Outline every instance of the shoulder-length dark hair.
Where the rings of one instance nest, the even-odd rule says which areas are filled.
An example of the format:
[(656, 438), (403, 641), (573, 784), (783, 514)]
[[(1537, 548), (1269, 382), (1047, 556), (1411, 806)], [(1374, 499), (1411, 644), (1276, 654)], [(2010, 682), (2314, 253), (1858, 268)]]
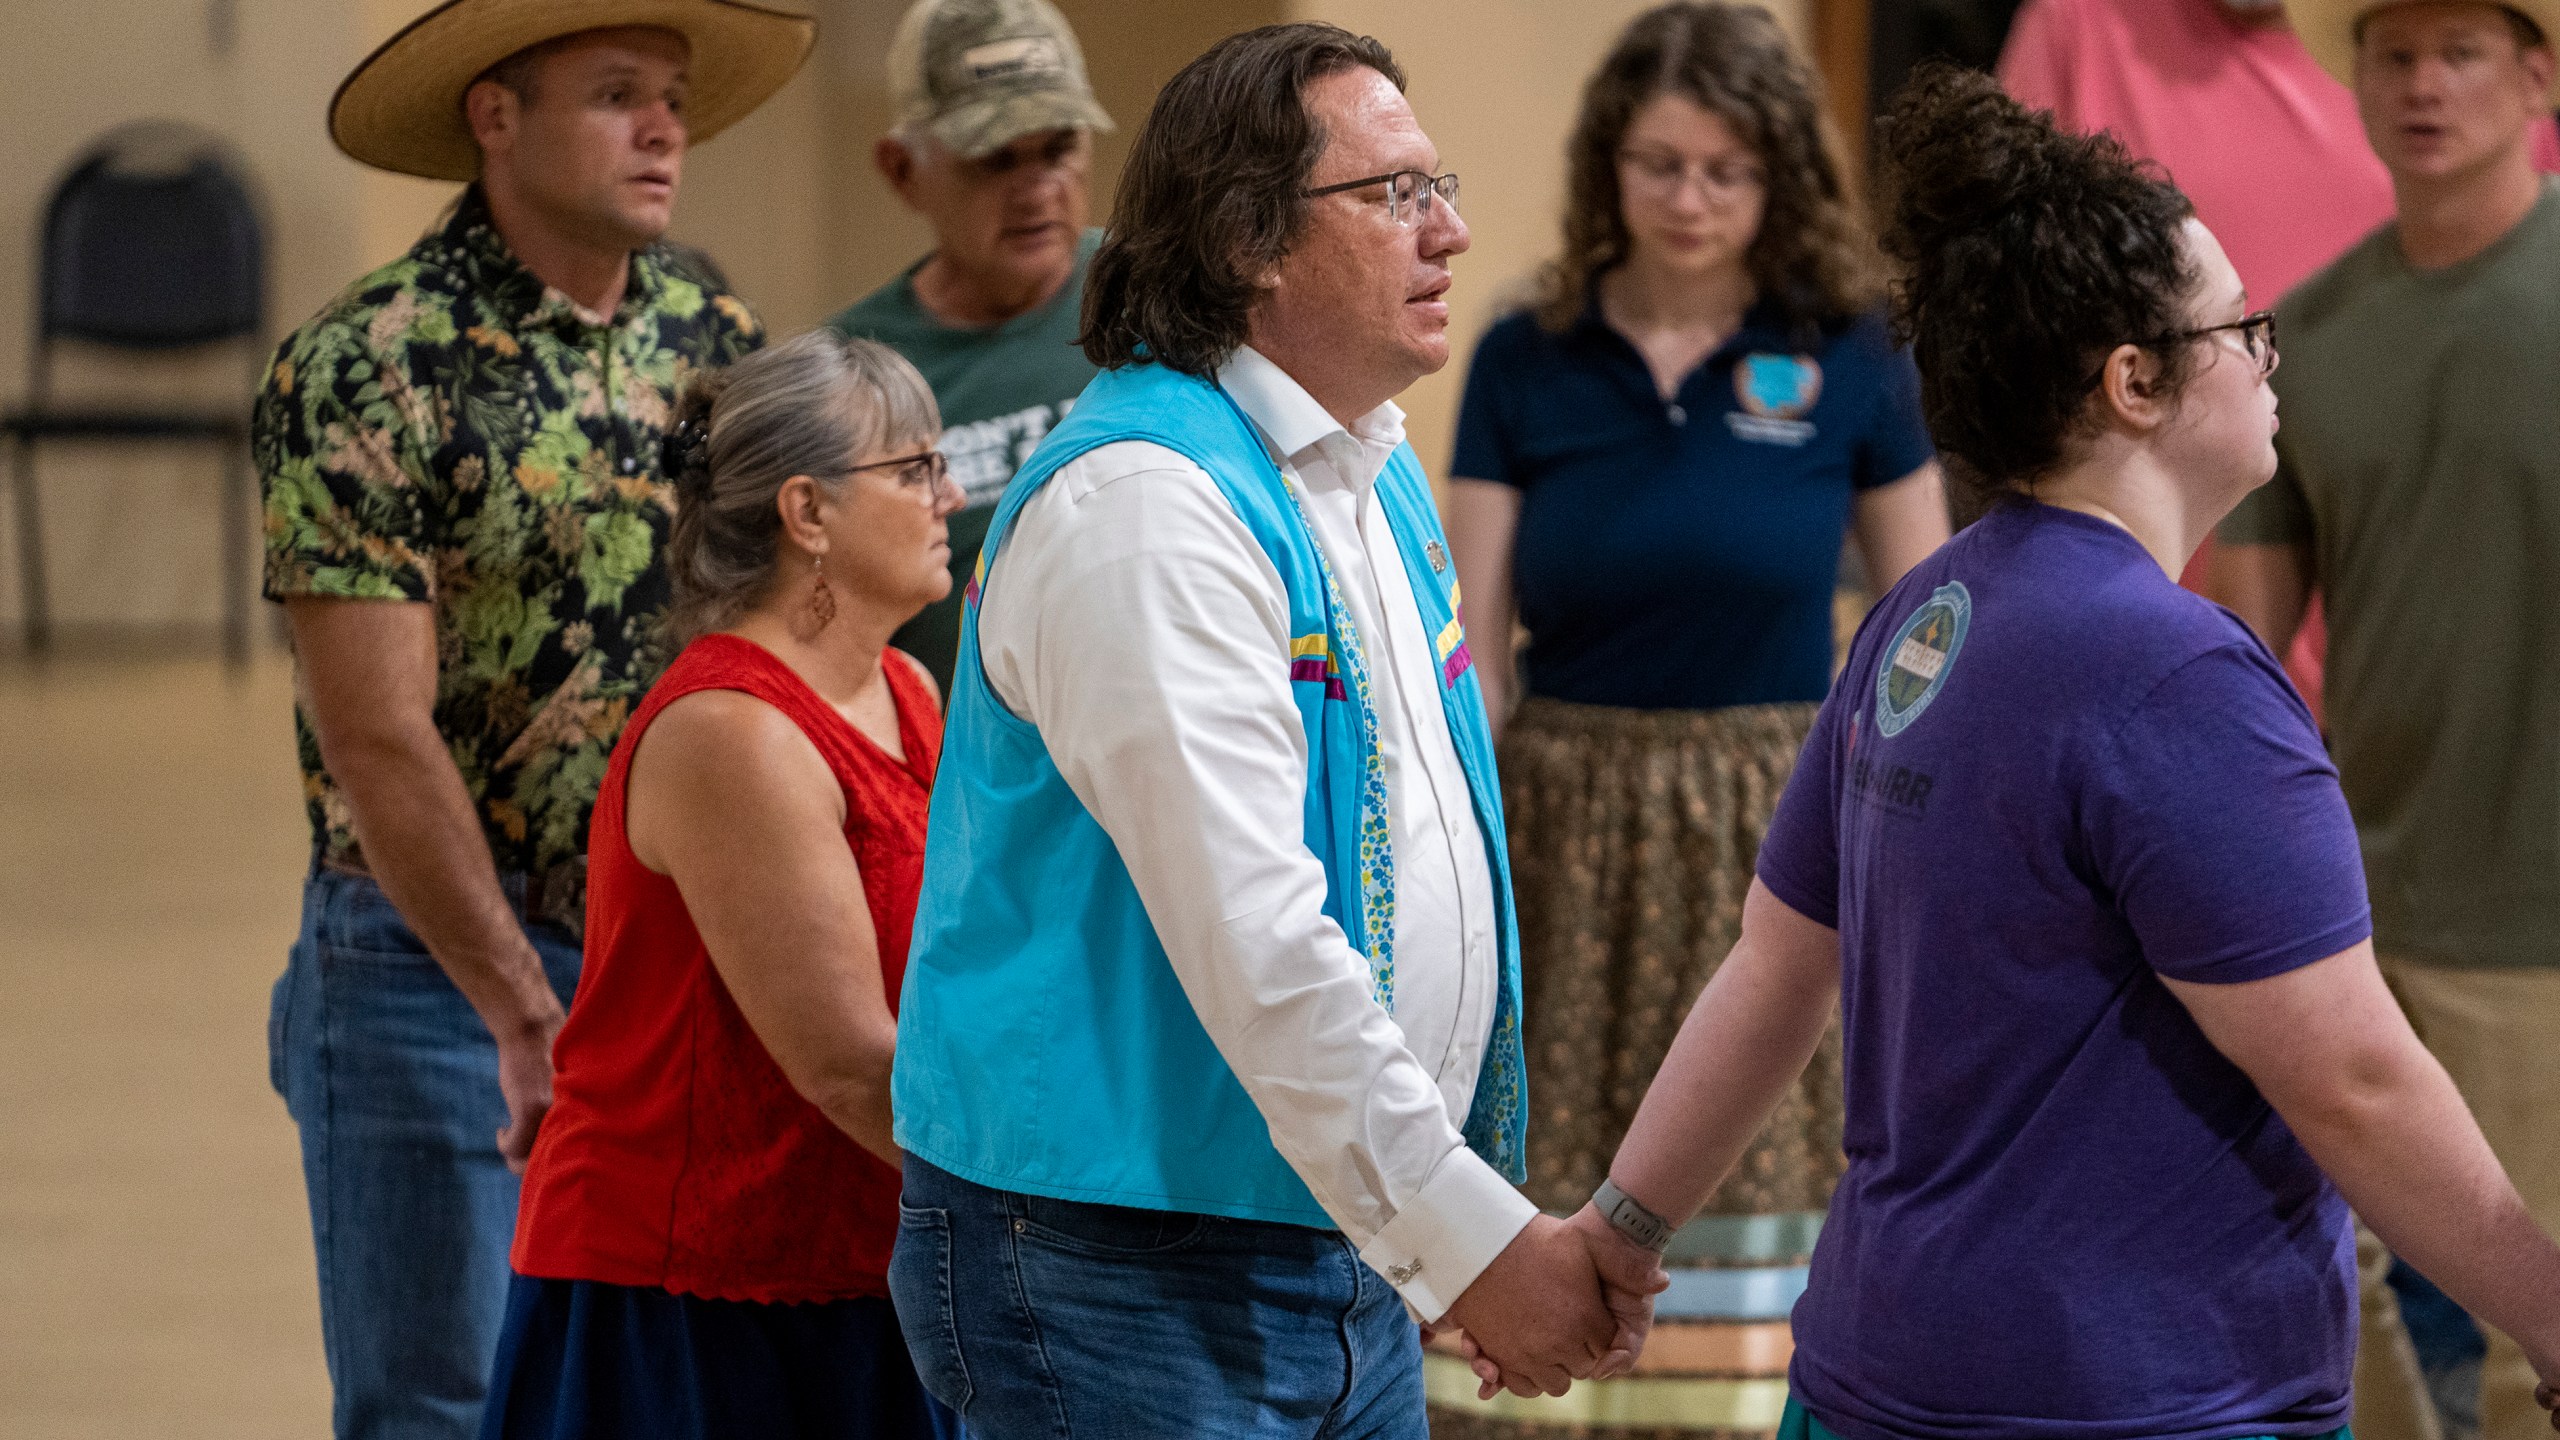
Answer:
[(1320, 77), (1364, 65), (1403, 89), (1404, 77), (1385, 45), (1331, 25), (1299, 23), (1264, 27), (1225, 38), (1181, 69), (1161, 90), (1137, 135), (1120, 180), (1107, 236), (1088, 269), (1078, 342), (1095, 365), (1111, 369), (1150, 359), (1192, 375), (1208, 375), (1246, 340), (1249, 311), (1261, 293), (1256, 277), (1285, 257), (1302, 233), (1308, 206), (1301, 193), (1327, 141), (1322, 126), (1305, 108), (1303, 89)]
[(1561, 333), (1583, 313), (1597, 275), (1628, 257), (1630, 239), (1622, 209), (1618, 153), (1634, 116), (1656, 97), (1678, 94), (1721, 118), (1758, 157), (1768, 176), (1766, 208), (1745, 262), (1761, 295), (1795, 323), (1823, 323), (1865, 312), (1884, 297), (1881, 265), (1859, 204), (1845, 182), (1838, 137), (1821, 109), (1821, 85), (1769, 13), (1754, 5), (1708, 0), (1674, 0), (1636, 17), (1589, 81), (1568, 149), (1568, 191), (1561, 252), (1541, 273), (1534, 309), (1543, 327)]

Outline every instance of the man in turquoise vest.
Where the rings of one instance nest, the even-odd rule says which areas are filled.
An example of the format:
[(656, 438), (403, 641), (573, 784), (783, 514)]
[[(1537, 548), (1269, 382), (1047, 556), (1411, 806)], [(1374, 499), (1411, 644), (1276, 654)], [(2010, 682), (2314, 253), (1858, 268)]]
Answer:
[(1518, 1192), (1523, 1121), (1517, 952), (1492, 751), (1443, 535), (1392, 397), (1446, 362), (1448, 264), (1469, 236), (1385, 47), (1330, 26), (1298, 23), (1231, 36), (1169, 81), (1138, 137), (1086, 289), (1082, 346), (1103, 371), (1017, 474), (992, 520), (965, 609), (893, 1081), (907, 1191), (890, 1285), (921, 1375), (982, 1436), (1424, 1437), (1421, 1322), (1463, 1328), (1525, 1394), (1630, 1363), (1660, 1273), (1600, 1222), (1542, 1217)]

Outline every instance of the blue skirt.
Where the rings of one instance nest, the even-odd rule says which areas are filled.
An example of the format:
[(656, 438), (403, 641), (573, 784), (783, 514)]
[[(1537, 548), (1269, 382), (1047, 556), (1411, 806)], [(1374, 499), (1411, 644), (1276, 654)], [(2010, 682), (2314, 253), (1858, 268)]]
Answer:
[(482, 1429), (482, 1440), (728, 1440), (733, 1437), (817, 1440), (961, 1440), (961, 1424), (918, 1381), (889, 1299), (875, 1297), (790, 1305), (714, 1300), (599, 1282), (527, 1278), (513, 1277)]

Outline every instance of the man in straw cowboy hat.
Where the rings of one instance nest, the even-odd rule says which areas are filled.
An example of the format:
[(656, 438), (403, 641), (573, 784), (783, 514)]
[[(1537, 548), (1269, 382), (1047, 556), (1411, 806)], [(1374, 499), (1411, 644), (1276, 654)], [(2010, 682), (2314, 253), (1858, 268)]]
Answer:
[(587, 819), (621, 723), (666, 660), (656, 621), (669, 593), (658, 555), (672, 510), (659, 456), (675, 390), (689, 372), (733, 361), (761, 338), (746, 308), (672, 266), (661, 249), (688, 147), (743, 117), (793, 75), (815, 36), (810, 20), (726, 0), (450, 0), (412, 23), (358, 66), (332, 102), (331, 134), (350, 157), (385, 170), (469, 183), (446, 219), (399, 260), (358, 281), (283, 345), (259, 400), (254, 432), (266, 503), (266, 594), (287, 606), (297, 659), (298, 731), (314, 844), (300, 936), (273, 1000), (272, 1072), (301, 1131), (338, 1435), (467, 1437), (476, 1431), (504, 1298), (520, 1170), (551, 1097), (550, 1045), (578, 971)]
[(1014, 472), (1092, 378), (1095, 368), (1077, 346), (1084, 275), (1101, 233), (1086, 228), (1092, 132), (1114, 128), (1092, 93), (1075, 35), (1047, 0), (918, 0), (902, 19), (888, 53), (889, 82), (900, 112), (895, 129), (876, 144), (875, 163), (902, 201), (932, 224), (933, 251), (830, 322), (840, 332), (889, 344), (917, 366), (934, 389), (946, 428), (941, 444), (968, 503), (951, 521), (953, 591), (900, 630), (895, 643), (926, 662), (947, 691), (958, 640), (961, 597), (997, 500)]
[[(2536, 174), (2531, 136), (2555, 101), (2560, 0), (2471, 3), (2286, 0), (2294, 26), (2314, 57), (2354, 89), (2367, 139), (2391, 176), (2399, 216), (2290, 294), (2281, 308), (2279, 473), (2223, 525), (2215, 586), (2280, 654), (2316, 591), (2330, 615), (2326, 716), (2336, 763), (2363, 842), (2379, 956), (2417, 1030), (2450, 1072), (2503, 1165), (2546, 1230), (2560, 1229), (2560, 809), (2560, 690), (2548, 679), (2560, 636), (2550, 577), (2560, 571), (2560, 448), (2553, 429), (2560, 359), (2560, 185)], [(2361, 1440), (2433, 1440), (2437, 1419), (2415, 1386), (2378, 1242), (2364, 1237), (2365, 1327), (2354, 1427)], [(2481, 1433), (2492, 1440), (2543, 1433), (2532, 1368), (2512, 1338), (2491, 1334), (2482, 1382)]]

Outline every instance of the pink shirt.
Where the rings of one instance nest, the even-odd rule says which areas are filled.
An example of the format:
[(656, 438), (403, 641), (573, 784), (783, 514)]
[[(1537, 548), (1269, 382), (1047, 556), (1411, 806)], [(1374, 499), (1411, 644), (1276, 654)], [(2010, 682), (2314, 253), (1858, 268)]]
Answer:
[[(2351, 93), (2323, 70), (2284, 23), (2257, 24), (2235, 15), (2219, 0), (2028, 0), (2016, 20), (2000, 63), (2001, 80), (2014, 97), (2077, 130), (2111, 130), (2135, 155), (2162, 163), (2220, 241), (2258, 307), (2269, 305), (2393, 215), (2395, 205), (2387, 171), (2369, 150)], [(2546, 171), (2560, 171), (2560, 135), (2545, 117), (2536, 133), (2536, 163)]]
[[(2051, 111), (2066, 128), (2111, 132), (2136, 156), (2161, 163), (2221, 243), (2258, 309), (2265, 308), (2394, 215), (2390, 175), (2369, 149), (2352, 93), (2320, 67), (2288, 26), (2238, 17), (2220, 0), (2027, 0), (2016, 18), (1998, 68), (2005, 88), (2022, 104)], [(2325, 626), (2315, 600), (2286, 665), (2316, 715), (2320, 712)], [(2537, 166), (2560, 172), (2560, 133), (2546, 115), (2534, 135)], [(2183, 582), (2196, 589), (2210, 551), (2208, 543), (2189, 566)]]

